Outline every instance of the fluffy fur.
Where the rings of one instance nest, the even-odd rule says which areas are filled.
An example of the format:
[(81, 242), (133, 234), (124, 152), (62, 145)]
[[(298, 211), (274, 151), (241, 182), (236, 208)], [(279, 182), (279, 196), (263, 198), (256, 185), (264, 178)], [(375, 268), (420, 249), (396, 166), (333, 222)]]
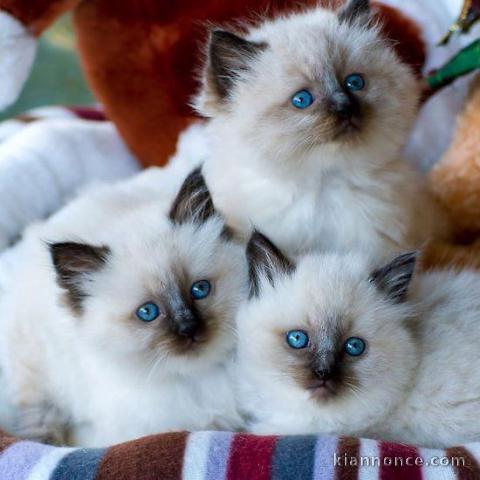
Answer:
[[(370, 260), (358, 255), (312, 255), (303, 257), (293, 271), (279, 268), (278, 254), (254, 238), (255, 248), (268, 251), (262, 256), (250, 257), (250, 271), (255, 272), (260, 282), (259, 296), (254, 295), (238, 313), (239, 359), (238, 378), (243, 410), (250, 419), (252, 432), (266, 434), (291, 434), (324, 433), (370, 437), (430, 447), (444, 447), (479, 440), (480, 377), (477, 372), (480, 364), (478, 318), (480, 310), (480, 278), (478, 274), (466, 271), (462, 273), (447, 272), (429, 273), (416, 277), (408, 295), (407, 290), (413, 271), (415, 254), (408, 254), (375, 271)], [(294, 350), (286, 342), (286, 332), (300, 329), (308, 332), (311, 341), (306, 349)], [(347, 356), (342, 345), (350, 337), (360, 337), (366, 341), (366, 352), (358, 357)], [(265, 274), (265, 264), (270, 275)]]
[[(399, 60), (391, 45), (379, 33), (379, 28), (369, 19), (368, 2), (352, 1), (339, 12), (321, 8), (281, 17), (252, 28), (243, 36), (216, 30), (211, 33), (201, 91), (195, 100), (197, 111), (210, 118), (212, 153), (205, 166), (206, 179), (219, 208), (235, 226), (248, 233), (252, 224), (264, 231), (282, 248), (294, 253), (310, 248), (349, 250), (353, 247), (363, 247), (380, 251), (416, 246), (431, 237), (442, 237), (447, 232), (445, 222), (417, 176), (399, 155), (417, 111), (419, 86), (411, 69)], [(316, 100), (312, 107), (301, 111), (292, 106), (290, 100), (295, 93), (306, 88), (312, 91)], [(346, 96), (360, 107), (352, 118), (346, 119), (335, 110), (335, 98)], [(343, 81), (351, 73), (362, 73), (366, 80), (366, 89), (353, 93), (346, 92)]]
[[(10, 283), (0, 297), (0, 367), (2, 382), (2, 410), (12, 406), (17, 414), (7, 426), (11, 432), (25, 437), (67, 442), (74, 445), (103, 446), (153, 433), (172, 430), (235, 429), (240, 425), (230, 385), (229, 362), (234, 345), (233, 319), (238, 303), (243, 299), (246, 268), (241, 248), (227, 238), (223, 221), (214, 209), (207, 189), (197, 172), (186, 181), (176, 199), (170, 194), (176, 181), (159, 173), (156, 190), (142, 189), (143, 175), (117, 186), (100, 188), (74, 202), (45, 224), (30, 229), (18, 247), (20, 259), (11, 273)], [(143, 323), (135, 315), (138, 306), (153, 300), (160, 306), (160, 316), (151, 323)], [(197, 301), (190, 296), (190, 284), (204, 278), (212, 283), (211, 296)], [(196, 334), (183, 335), (177, 332), (178, 323), (193, 317), (199, 326)]]

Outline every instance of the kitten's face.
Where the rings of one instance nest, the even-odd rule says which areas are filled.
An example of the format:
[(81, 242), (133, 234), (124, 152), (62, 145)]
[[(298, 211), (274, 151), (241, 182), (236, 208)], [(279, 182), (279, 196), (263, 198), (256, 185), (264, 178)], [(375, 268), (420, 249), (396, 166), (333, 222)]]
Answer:
[[(332, 256), (310, 256), (303, 258), (293, 272), (271, 275), (273, 286), (264, 277), (259, 282), (258, 294), (243, 307), (238, 315), (239, 355), (248, 372), (245, 376), (253, 379), (259, 389), (283, 399), (293, 411), (304, 411), (308, 421), (310, 415), (318, 420), (324, 415), (345, 421), (350, 418), (352, 423), (377, 419), (397, 401), (410, 381), (416, 358), (416, 352), (410, 329), (406, 325), (408, 310), (394, 291), (400, 292), (399, 285), (391, 287), (387, 283), (399, 278), (408, 279), (411, 263), (398, 267), (397, 273), (384, 272), (373, 280), (365, 261), (355, 256)], [(272, 266), (275, 255), (269, 253), (266, 257)], [(276, 268), (269, 266), (269, 272)]]
[[(380, 37), (375, 28), (367, 27), (367, 12), (358, 10), (347, 15), (320, 8), (306, 13), (278, 19), (250, 31), (245, 40), (235, 39), (219, 32), (211, 34), (210, 61), (203, 90), (197, 103), (201, 112), (229, 124), (236, 135), (268, 153), (285, 154), (299, 154), (326, 146), (351, 150), (379, 148), (395, 150), (403, 144), (414, 117), (418, 101), (418, 87), (416, 79), (408, 67), (400, 62), (390, 45)], [(229, 71), (232, 77), (229, 82), (224, 79)]]
[[(73, 248), (70, 244), (59, 244), (52, 246), (60, 284), (67, 289), (67, 300), (78, 316), (78, 326), (93, 345), (122, 358), (144, 362), (146, 371), (194, 373), (225, 360), (232, 350), (234, 341), (233, 320), (237, 306), (244, 296), (245, 267), (241, 248), (228, 239), (223, 221), (214, 211), (207, 190), (201, 191), (196, 189), (178, 194), (187, 197), (176, 201), (171, 213), (171, 219), (159, 217), (158, 206), (150, 206), (140, 209), (122, 221), (123, 228), (111, 234), (119, 239), (107, 247), (89, 253), (81, 246)], [(200, 213), (201, 208), (211, 209), (204, 214)], [(72, 277), (73, 270), (77, 270), (77, 278)], [(196, 221), (188, 217), (196, 214)]]

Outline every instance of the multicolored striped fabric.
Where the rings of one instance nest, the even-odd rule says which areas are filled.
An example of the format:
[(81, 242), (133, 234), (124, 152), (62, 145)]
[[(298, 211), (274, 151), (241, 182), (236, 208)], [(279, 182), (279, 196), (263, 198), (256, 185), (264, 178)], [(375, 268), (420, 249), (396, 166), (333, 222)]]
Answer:
[(220, 432), (201, 432), (192, 434), (184, 433), (173, 433), (148, 437), (105, 449), (87, 449), (59, 448), (16, 439), (5, 434), (0, 435), (0, 480), (230, 480), (398, 480), (471, 480), (480, 479), (480, 444), (442, 450), (419, 449), (403, 445), (365, 440), (319, 436), (268, 437)]

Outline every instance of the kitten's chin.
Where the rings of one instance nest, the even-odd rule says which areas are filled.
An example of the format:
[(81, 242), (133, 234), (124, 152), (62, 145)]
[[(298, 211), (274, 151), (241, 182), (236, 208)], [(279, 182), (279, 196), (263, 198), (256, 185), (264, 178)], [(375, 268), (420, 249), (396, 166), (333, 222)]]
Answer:
[(317, 401), (324, 402), (328, 401), (334, 398), (337, 394), (338, 389), (334, 382), (330, 381), (319, 380), (308, 387), (311, 398)]
[(352, 118), (352, 119), (342, 121), (339, 126), (338, 132), (338, 136), (342, 136), (347, 135), (361, 133), (362, 129), (362, 121), (359, 119)]
[(202, 333), (191, 337), (178, 339), (173, 353), (177, 356), (183, 356), (187, 355), (196, 356), (201, 355), (203, 350), (207, 347), (210, 342), (209, 338), (206, 334)]
[(233, 342), (229, 339), (214, 337), (214, 338), (205, 336), (194, 339), (189, 339), (182, 343), (182, 348), (176, 348), (174, 352), (170, 352), (171, 358), (171, 366), (181, 374), (191, 375), (193, 373), (199, 373), (204, 372), (219, 365), (224, 364), (233, 349)]

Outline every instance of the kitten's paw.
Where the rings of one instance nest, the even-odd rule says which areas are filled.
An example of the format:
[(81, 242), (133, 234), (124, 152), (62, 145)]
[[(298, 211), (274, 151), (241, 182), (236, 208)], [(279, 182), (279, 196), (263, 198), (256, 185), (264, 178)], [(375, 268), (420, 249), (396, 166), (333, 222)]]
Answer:
[(59, 445), (65, 444), (68, 437), (67, 424), (65, 418), (59, 409), (48, 403), (42, 403), (42, 404), (23, 407), (17, 412), (17, 419), (14, 429), (14, 434), (19, 437), (48, 444)]

